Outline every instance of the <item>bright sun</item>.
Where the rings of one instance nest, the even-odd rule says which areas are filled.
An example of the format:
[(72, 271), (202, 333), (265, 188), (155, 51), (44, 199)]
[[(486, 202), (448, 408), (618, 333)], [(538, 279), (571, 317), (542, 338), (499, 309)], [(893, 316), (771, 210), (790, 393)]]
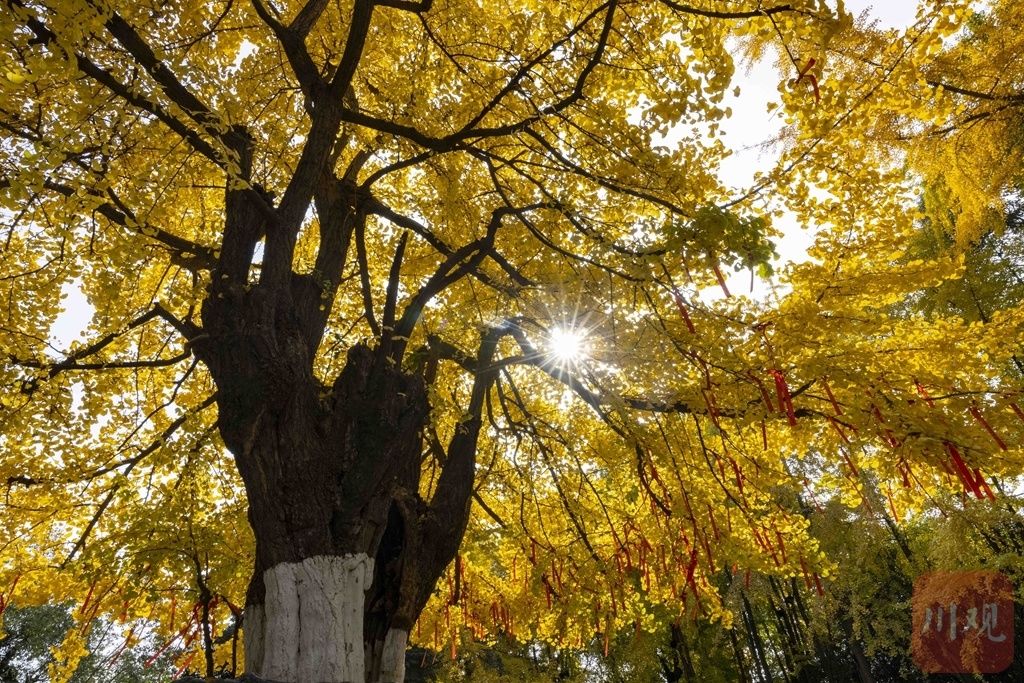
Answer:
[(556, 327), (551, 330), (548, 341), (549, 351), (556, 360), (565, 363), (576, 361), (585, 356), (585, 336), (578, 330)]

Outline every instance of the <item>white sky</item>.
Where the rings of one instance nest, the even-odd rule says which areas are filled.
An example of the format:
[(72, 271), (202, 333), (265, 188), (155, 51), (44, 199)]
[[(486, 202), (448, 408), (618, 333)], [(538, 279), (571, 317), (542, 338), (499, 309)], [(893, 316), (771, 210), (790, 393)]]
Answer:
[[(779, 150), (767, 144), (778, 134), (782, 127), (781, 107), (768, 113), (768, 103), (779, 103), (779, 83), (794, 77), (792, 73), (780, 74), (769, 58), (755, 64), (738, 63), (731, 87), (740, 86), (740, 96), (727, 95), (724, 105), (732, 107), (733, 115), (720, 126), (724, 144), (734, 152), (722, 163), (720, 176), (727, 186), (740, 190), (751, 186), (754, 173), (771, 169), (778, 158)], [(845, 7), (855, 18), (878, 22), (878, 28), (904, 29), (915, 22), (918, 0), (846, 0)], [(776, 243), (780, 267), (787, 263), (804, 261), (814, 238), (813, 231), (798, 225), (791, 214), (775, 221), (775, 227), (783, 233)], [(750, 293), (750, 275), (746, 273), (725, 273), (730, 292), (760, 298), (768, 295), (768, 289), (764, 282), (755, 282), (754, 291)], [(710, 301), (724, 296), (716, 285), (699, 292), (703, 300)]]
[[(727, 96), (725, 104), (732, 107), (733, 116), (721, 125), (726, 145), (735, 150), (733, 156), (726, 160), (722, 167), (722, 173), (731, 185), (748, 186), (755, 171), (770, 166), (777, 156), (771, 149), (764, 151), (757, 148), (778, 133), (782, 124), (778, 109), (769, 115), (766, 106), (771, 102), (779, 103), (778, 83), (793, 77), (791, 73), (779, 74), (769, 59), (752, 65), (739, 64), (732, 84), (741, 88), (740, 97)], [(886, 2), (871, 0), (846, 0), (845, 8), (856, 17), (863, 15), (869, 20), (877, 20), (880, 28), (902, 29), (914, 22), (917, 8), (917, 0), (890, 0)]]

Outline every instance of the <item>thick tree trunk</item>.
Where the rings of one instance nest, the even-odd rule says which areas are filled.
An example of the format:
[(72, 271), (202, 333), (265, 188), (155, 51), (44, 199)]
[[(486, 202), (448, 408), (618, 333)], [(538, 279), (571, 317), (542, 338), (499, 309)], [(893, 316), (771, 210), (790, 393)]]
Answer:
[[(262, 678), (289, 683), (358, 683), (381, 680), (400, 681), (403, 673), (394, 651), (404, 655), (405, 641), (393, 637), (376, 651), (365, 646), (376, 634), (366, 632), (366, 596), (375, 579), (375, 562), (389, 519), (392, 502), (402, 484), (417, 486), (421, 451), (420, 434), (427, 411), (421, 383), (396, 371), (379, 371), (370, 350), (362, 348), (351, 353), (348, 366), (334, 388), (337, 402), (330, 411), (297, 408), (285, 401), (264, 414), (248, 459), (238, 461), (250, 495), (250, 515), (257, 541), (256, 570), (247, 600), (247, 611), (256, 618), (246, 624), (246, 669)], [(321, 431), (314, 422), (326, 419), (331, 427)], [(388, 550), (400, 560), (403, 545)], [(394, 607), (380, 617), (387, 624)]]
[(367, 643), (366, 674), (366, 680), (371, 683), (403, 683), (405, 676), (405, 656), (408, 643), (408, 631), (398, 628), (389, 628), (383, 640), (377, 640)]
[(245, 610), (246, 671), (266, 679), (288, 683), (396, 683), (404, 679), (404, 658), (409, 632), (426, 603), (437, 580), (456, 553), (468, 520), (479, 419), (465, 422), (451, 444), (432, 500), (424, 500), (418, 492), (423, 453), (422, 433), (429, 411), (423, 379), (400, 370), (378, 351), (361, 345), (351, 349), (345, 369), (327, 393), (307, 376), (298, 378), (253, 371), (269, 364), (237, 356), (244, 346), (227, 344), (211, 355), (210, 365), (230, 368), (232, 374), (219, 383), (220, 430), (234, 456), (247, 491), (250, 521), (256, 540), (256, 561)]
[(365, 677), (362, 642), (364, 593), (372, 577), (373, 559), (364, 554), (339, 557), (313, 557), (298, 563), (281, 563), (264, 571), (265, 600), (264, 605), (250, 605), (245, 630), (246, 670), (258, 676), (277, 681), (363, 681)]
[[(434, 455), (441, 469), (429, 501), (421, 496), (425, 428), (430, 412), (426, 383), (432, 380), (402, 366), (406, 336), (394, 340), (396, 290), (390, 288), (376, 347), (362, 342), (349, 349), (344, 369), (327, 384), (313, 370), (334, 290), (321, 284), (328, 273), (339, 273), (353, 228), (365, 218), (342, 181), (333, 181), (318, 199), (322, 246), (313, 275), (290, 272), (290, 258), (272, 257), (270, 241), (281, 231), (252, 206), (244, 193), (228, 188), (223, 252), (202, 308), (203, 333), (194, 339), (193, 350), (209, 369), (217, 387), (218, 427), (245, 486), (256, 545), (254, 571), (245, 603), (246, 671), (282, 683), (388, 683), (403, 680), (407, 637), (443, 571), (456, 554), (468, 520), (482, 405), (496, 372), (491, 361), (503, 329), (488, 330), (481, 342), (467, 416), (441, 456)], [(250, 267), (255, 244), (265, 234), (268, 246), (257, 285), (250, 281)], [(251, 141), (240, 135), (237, 146), (244, 178), (251, 164)]]

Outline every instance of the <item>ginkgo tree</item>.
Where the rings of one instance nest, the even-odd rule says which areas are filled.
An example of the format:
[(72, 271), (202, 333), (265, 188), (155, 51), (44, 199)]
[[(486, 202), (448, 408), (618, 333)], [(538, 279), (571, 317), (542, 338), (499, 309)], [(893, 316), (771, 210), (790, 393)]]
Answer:
[[(51, 676), (66, 679), (84, 652), (89, 623), (100, 613), (124, 623), (126, 647), (146, 629), (202, 656), (209, 675), (218, 661), (242, 656), (248, 672), (277, 681), (402, 681), (407, 640), (455, 651), (461, 638), (529, 635), (571, 645), (649, 626), (664, 612), (731, 622), (716, 577), (748, 582), (750, 571), (800, 577), (819, 592), (834, 567), (809, 534), (804, 507), (816, 495), (837, 495), (853, 507), (884, 502), (898, 519), (939, 486), (991, 497), (990, 477), (1019, 473), (1020, 410), (1001, 368), (1018, 347), (1022, 311), (1009, 307), (982, 324), (890, 316), (886, 309), (915, 289), (956, 277), (957, 259), (903, 260), (915, 219), (897, 173), (847, 136), (895, 100), (888, 73), (911, 74), (957, 29), (959, 14), (940, 2), (926, 2), (896, 67), (856, 84), (829, 81), (824, 68), (853, 25), (842, 7), (815, 0), (773, 4), (617, 0), (521, 4), (399, 0), (112, 3), (101, 0), (4, 0), (0, 182), (4, 190), (2, 459), (7, 525), (0, 531), (5, 602), (73, 601), (80, 627), (70, 630)], [(782, 84), (787, 115), (800, 131), (779, 168), (737, 197), (716, 176), (738, 41), (787, 54), (794, 78)], [(772, 214), (782, 200), (822, 232), (812, 260), (787, 275), (791, 292), (776, 304), (729, 296), (708, 305), (701, 292), (726, 285), (729, 268), (765, 271), (772, 258)], [(54, 349), (49, 334), (68, 293), (80, 293), (91, 304), (83, 341)]]

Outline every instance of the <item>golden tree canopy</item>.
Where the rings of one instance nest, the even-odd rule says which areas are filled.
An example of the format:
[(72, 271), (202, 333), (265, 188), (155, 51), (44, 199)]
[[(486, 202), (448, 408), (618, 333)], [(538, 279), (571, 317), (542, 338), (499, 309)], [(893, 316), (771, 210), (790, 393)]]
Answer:
[[(1017, 301), (972, 320), (906, 311), (913, 296), (964, 276), (963, 249), (917, 254), (913, 244), (924, 222), (968, 244), (1002, 225), (1006, 198), (1020, 183), (1022, 53), (1017, 3), (922, 2), (916, 24), (896, 33), (857, 24), (841, 3), (637, 0), (508, 3), (459, 0), (160, 1), (5, 0), (0, 22), (0, 179), (4, 246), (0, 260), (0, 479), (6, 482), (0, 538), (0, 587), (6, 603), (73, 602), (79, 623), (61, 651), (66, 674), (81, 655), (84, 626), (101, 614), (121, 621), (127, 643), (149, 633), (199, 652), (202, 603), (219, 631), (242, 608), (254, 558), (244, 490), (218, 420), (225, 398), (196, 350), (208, 344), (207, 311), (272, 297), (276, 324), (302, 320), (311, 375), (327, 395), (355, 345), (399, 345), (402, 370), (426, 377), (430, 409), (417, 495), (429, 500), (460, 429), (473, 417), (481, 421), (469, 526), (462, 548), (417, 624), (412, 639), (435, 650), (505, 634), (575, 646), (622, 629), (653, 629), (660, 611), (732, 621), (715, 576), (792, 575), (821, 592), (837, 568), (808, 530), (811, 511), (828, 498), (899, 522), (950, 491), (995, 498), (994, 479), (1018, 476), (1022, 467), (1020, 378), (1008, 371), (1020, 346), (1024, 313)], [(780, 63), (781, 115), (786, 123), (779, 162), (738, 191), (716, 173), (730, 149), (718, 129), (729, 116), (741, 53)], [(774, 225), (785, 208), (817, 238), (805, 261), (772, 275)], [(89, 304), (80, 340), (54, 340), (53, 325), (80, 291)], [(772, 285), (773, 296), (718, 295), (735, 269)], [(488, 364), (476, 348), (499, 330)], [(481, 396), (474, 381), (484, 372), (492, 383)], [(216, 646), (217, 662), (231, 656), (227, 641)]]

